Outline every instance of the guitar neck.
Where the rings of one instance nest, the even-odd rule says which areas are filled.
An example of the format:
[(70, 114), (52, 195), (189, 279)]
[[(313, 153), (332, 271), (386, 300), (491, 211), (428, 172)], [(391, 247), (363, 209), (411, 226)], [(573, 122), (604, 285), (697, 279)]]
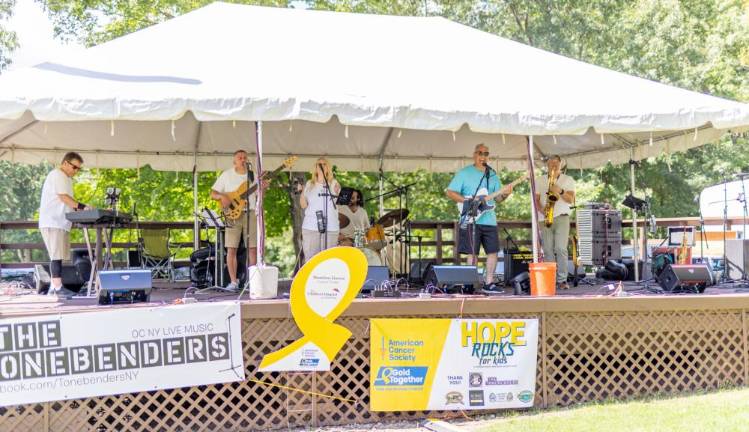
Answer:
[[(260, 179), (270, 178), (276, 175), (285, 168), (285, 165), (281, 165), (274, 170), (269, 172), (264, 172), (260, 175)], [(254, 182), (245, 192), (241, 194), (241, 199), (246, 199), (250, 195), (256, 191), (258, 184)]]
[[(514, 187), (516, 186), (527, 178), (526, 176), (521, 176), (510, 183), (509, 186)], [(500, 189), (488, 195), (487, 196), (487, 200), (491, 200), (500, 195), (502, 187)]]

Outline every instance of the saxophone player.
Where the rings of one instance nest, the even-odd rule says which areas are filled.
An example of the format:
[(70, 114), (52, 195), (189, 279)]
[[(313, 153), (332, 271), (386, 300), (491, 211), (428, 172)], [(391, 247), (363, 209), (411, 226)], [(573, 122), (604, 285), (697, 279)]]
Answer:
[(535, 200), (536, 208), (540, 213), (539, 219), (543, 221), (541, 229), (544, 257), (544, 261), (557, 263), (557, 273), (556, 280), (558, 289), (568, 289), (567, 277), (568, 273), (568, 254), (567, 249), (569, 238), (571, 206), (575, 198), (575, 180), (566, 174), (561, 173), (562, 160), (558, 154), (547, 157), (547, 174), (536, 178), (536, 189)]

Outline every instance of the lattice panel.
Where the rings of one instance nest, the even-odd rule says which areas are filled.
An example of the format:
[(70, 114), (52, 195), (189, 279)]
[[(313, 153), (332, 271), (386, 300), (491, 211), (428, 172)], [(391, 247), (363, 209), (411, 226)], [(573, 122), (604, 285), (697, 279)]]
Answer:
[(624, 313), (548, 314), (545, 343), (547, 348), (547, 374), (548, 405), (567, 405), (578, 402), (611, 398), (625, 398), (639, 395), (682, 392), (691, 390), (716, 388), (725, 384), (744, 384), (746, 369), (741, 311), (680, 311), (656, 313)]
[[(13, 407), (0, 410), (0, 430), (25, 431), (50, 431), (113, 430), (152, 431), (191, 431), (206, 430), (247, 431), (372, 422), (447, 416), (455, 413), (433, 412), (370, 413), (369, 408), (369, 320), (362, 318), (344, 318), (338, 321), (354, 333), (334, 362), (329, 373), (257, 373), (257, 366), (264, 355), (280, 348), (302, 336), (291, 319), (260, 319), (243, 321), (242, 332), (247, 381), (242, 382)], [(747, 371), (745, 318), (740, 310), (635, 313), (547, 313), (545, 325), (540, 321), (536, 406), (569, 404), (586, 401), (717, 387), (726, 384), (745, 384)], [(469, 318), (542, 318), (539, 314), (465, 315)], [(285, 387), (356, 401), (336, 400), (292, 390)]]

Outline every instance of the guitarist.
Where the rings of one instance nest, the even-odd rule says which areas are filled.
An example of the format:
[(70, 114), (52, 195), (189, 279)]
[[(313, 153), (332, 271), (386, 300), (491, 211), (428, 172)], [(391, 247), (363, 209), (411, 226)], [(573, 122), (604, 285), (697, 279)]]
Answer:
[[(237, 250), (242, 236), (244, 236), (250, 266), (255, 265), (256, 260), (257, 222), (255, 210), (255, 200), (256, 194), (252, 193), (247, 199), (250, 213), (249, 222), (246, 213), (236, 220), (227, 220), (225, 231), (225, 244), (227, 248), (227, 265), (230, 281), (226, 289), (233, 290), (238, 290), (237, 269)], [(223, 172), (218, 178), (212, 187), (211, 198), (219, 202), (223, 208), (227, 206), (232, 202), (227, 194), (238, 189), (242, 184), (248, 180), (248, 169), (250, 181), (255, 178), (247, 159), (247, 153), (243, 150), (237, 150), (233, 156), (233, 167)], [(263, 187), (267, 187), (267, 182), (264, 182)]]
[[(476, 145), (473, 155), (474, 163), (456, 172), (446, 191), (447, 197), (459, 204), (464, 203), (466, 196), (480, 195), (487, 195), (501, 191), (494, 199), (498, 202), (502, 202), (512, 193), (513, 185), (508, 185), (502, 188), (498, 176), (487, 164), (489, 160), (489, 149), (484, 143)], [(484, 291), (488, 293), (498, 292), (499, 288), (493, 282), (494, 273), (497, 262), (497, 253), (499, 249), (499, 241), (497, 227), (496, 215), (494, 211), (487, 211), (473, 223), (459, 230), (459, 253), (468, 255), (468, 265), (477, 265), (481, 244), (487, 256)], [(473, 230), (473, 239), (469, 234)], [(484, 201), (484, 197), (479, 199)]]

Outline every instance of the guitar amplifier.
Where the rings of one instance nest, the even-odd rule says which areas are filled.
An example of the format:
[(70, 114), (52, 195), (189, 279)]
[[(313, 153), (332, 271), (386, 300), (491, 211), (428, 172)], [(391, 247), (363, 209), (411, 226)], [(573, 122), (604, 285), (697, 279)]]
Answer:
[(509, 249), (504, 254), (503, 262), (504, 264), (504, 278), (503, 278), (505, 285), (509, 285), (514, 277), (521, 273), (529, 271), (529, 263), (533, 262), (533, 253), (529, 251), (520, 251), (517, 249)]

